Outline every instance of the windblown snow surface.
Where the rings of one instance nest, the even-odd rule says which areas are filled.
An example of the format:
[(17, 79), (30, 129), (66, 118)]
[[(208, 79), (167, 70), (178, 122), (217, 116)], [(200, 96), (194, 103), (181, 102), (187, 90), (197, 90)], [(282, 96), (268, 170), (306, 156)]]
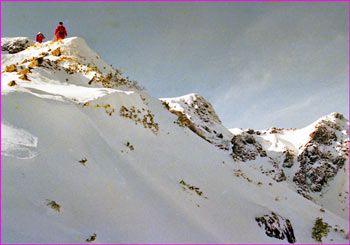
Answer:
[[(11, 54), (2, 50), (1, 63), (1, 111), (1, 175), (2, 179), (1, 228), (2, 243), (222, 243), (317, 243), (311, 235), (317, 217), (332, 226), (327, 236), (321, 238), (324, 243), (348, 243), (348, 216), (337, 203), (339, 193), (346, 196), (346, 207), (348, 204), (348, 160), (326, 186), (331, 194), (325, 202), (303, 197), (287, 175), (287, 181), (278, 182), (258, 168), (259, 160), (245, 162), (233, 157), (231, 137), (244, 130), (230, 131), (224, 128), (209, 103), (196, 95), (160, 100), (139, 89), (135, 83), (126, 79), (115, 69), (107, 64), (79, 38), (73, 37), (62, 41), (31, 45), (23, 51)], [(310, 131), (304, 130), (275, 135), (280, 143), (296, 150), (308, 140)], [(270, 134), (261, 135), (261, 143), (268, 156), (274, 157), (274, 152), (281, 151), (282, 145), (273, 146)], [(264, 225), (258, 222), (264, 217), (275, 217), (275, 223), (271, 223), (281, 234), (268, 236)], [(195, 127), (190, 128), (179, 123), (179, 114), (174, 115), (171, 110), (176, 104), (183, 107), (183, 112)], [(204, 103), (207, 111), (194, 110)], [(203, 135), (199, 136), (194, 128), (200, 129)], [(291, 232), (296, 237), (290, 241)], [(214, 116), (202, 117), (214, 113)]]

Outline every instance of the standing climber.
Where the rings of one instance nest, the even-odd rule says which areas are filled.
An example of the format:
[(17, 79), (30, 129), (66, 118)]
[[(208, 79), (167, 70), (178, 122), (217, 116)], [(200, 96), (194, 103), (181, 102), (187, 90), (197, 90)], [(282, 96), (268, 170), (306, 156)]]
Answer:
[(45, 37), (41, 32), (37, 32), (39, 33), (37, 34), (35, 39), (38, 43), (42, 43), (42, 40), (46, 38)]
[(55, 32), (56, 40), (60, 40), (65, 38), (67, 36), (67, 32), (64, 26), (63, 27), (63, 22), (59, 22), (59, 25), (56, 27)]

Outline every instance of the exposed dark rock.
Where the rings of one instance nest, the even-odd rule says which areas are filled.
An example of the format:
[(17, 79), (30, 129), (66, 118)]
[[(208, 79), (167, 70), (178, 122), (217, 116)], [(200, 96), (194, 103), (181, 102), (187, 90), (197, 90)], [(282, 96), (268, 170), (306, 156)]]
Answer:
[[(230, 134), (228, 130), (220, 131), (218, 129), (214, 130), (217, 125), (221, 125), (222, 123), (211, 104), (202, 97), (197, 94), (192, 94), (183, 99), (179, 99), (169, 103), (168, 99), (162, 99), (163, 106), (167, 109), (172, 113), (178, 116), (178, 119), (175, 123), (179, 124), (180, 126), (189, 128), (189, 129), (208, 142), (222, 149), (229, 151), (231, 146), (230, 141)], [(174, 102), (180, 105), (179, 107), (173, 105)]]
[[(304, 150), (298, 156), (297, 160), (300, 164), (300, 167), (293, 178), (294, 181), (303, 192), (321, 192), (323, 187), (333, 178), (344, 165), (346, 160), (348, 157), (348, 140), (338, 140), (336, 133), (341, 131), (339, 121), (345, 119), (340, 113), (334, 113), (333, 116), (338, 120), (321, 120), (315, 127), (316, 130), (310, 134), (310, 141), (304, 146)], [(331, 149), (335, 150), (335, 154), (333, 156)]]
[(272, 127), (269, 131), (270, 134), (274, 134), (279, 133), (284, 129), (282, 128), (280, 128)]
[(24, 69), (18, 72), (17, 75), (22, 75), (26, 74), (27, 76), (28, 73), (32, 73), (30, 68), (25, 68), (27, 69)]
[(345, 156), (333, 156), (326, 152), (321, 151), (318, 143), (314, 143), (312, 144), (309, 143), (302, 153), (298, 157), (298, 161), (300, 164), (300, 169), (294, 174), (293, 180), (303, 191), (307, 191), (320, 192), (323, 186), (325, 185), (336, 175), (340, 168), (342, 168), (346, 160)]
[(92, 242), (96, 240), (97, 234), (96, 233), (92, 233), (94, 234), (92, 235), (87, 239), (86, 238), (86, 242)]
[(248, 129), (246, 132), (249, 134), (255, 134), (255, 131), (252, 129)]
[(62, 206), (54, 201), (51, 201), (47, 199), (48, 203), (47, 202), (47, 206), (49, 206), (54, 210), (58, 212), (60, 212), (61, 207)]
[(265, 150), (261, 150), (263, 151), (260, 151), (260, 157), (267, 157), (267, 154)]
[(282, 167), (289, 168), (291, 168), (293, 166), (294, 162), (294, 154), (289, 150), (285, 150), (283, 153), (285, 157), (282, 164)]
[(320, 242), (322, 242), (322, 238), (327, 236), (329, 232), (331, 227), (327, 222), (323, 222), (323, 219), (318, 217), (316, 220), (313, 228), (312, 237), (313, 238), (317, 241)]
[(182, 127), (186, 127), (188, 128), (202, 138), (209, 142), (211, 141), (207, 140), (202, 131), (189, 119), (188, 118), (185, 113), (181, 112), (182, 111), (171, 110), (169, 111), (178, 116), (178, 119), (176, 123)]
[(343, 120), (344, 118), (344, 116), (342, 114), (338, 113), (334, 113), (334, 117), (338, 119)]
[(15, 81), (14, 80), (10, 82), (9, 81), (8, 86), (10, 86), (11, 87), (17, 85)]
[(211, 129), (207, 126), (202, 127), (209, 133), (211, 133)]
[(279, 182), (286, 181), (286, 177), (284, 171), (282, 169), (278, 169), (277, 173), (274, 175), (273, 179), (277, 182)]
[(266, 235), (270, 237), (273, 237), (281, 240), (285, 240), (285, 239), (290, 243), (295, 243), (296, 241), (293, 228), (291, 223), (290, 220), (283, 217), (273, 212), (269, 213), (271, 214), (267, 214), (261, 217), (256, 217), (255, 219), (260, 227), (264, 226)]
[(246, 133), (242, 133), (242, 134), (234, 136), (231, 141), (232, 145), (232, 157), (239, 160), (244, 161), (251, 160), (255, 160), (258, 155), (262, 157), (266, 157), (266, 151), (263, 150), (261, 144), (257, 142), (253, 135)]
[(26, 74), (23, 74), (23, 75), (18, 78), (25, 81), (31, 81)]
[(256, 143), (255, 139), (252, 137), (246, 137), (246, 141), (248, 144), (252, 144)]
[(336, 141), (337, 139), (337, 137), (334, 131), (328, 130), (328, 128), (326, 126), (321, 124), (322, 125), (316, 126), (316, 130), (312, 133), (310, 135), (311, 140), (320, 144), (330, 145), (332, 141)]
[(52, 51), (51, 54), (54, 56), (61, 56), (61, 51), (59, 46), (58, 48)]
[(17, 53), (24, 50), (33, 43), (27, 38), (13, 38), (6, 42), (2, 40), (1, 45), (1, 51), (6, 51), (11, 54)]
[(28, 65), (28, 68), (34, 69), (32, 68), (39, 67), (43, 62), (43, 57), (37, 57), (35, 58), (34, 58), (32, 62)]
[(301, 195), (305, 198), (309, 200), (313, 200), (313, 198), (309, 195), (305, 193), (306, 192), (300, 189), (299, 190), (298, 188), (297, 193)]

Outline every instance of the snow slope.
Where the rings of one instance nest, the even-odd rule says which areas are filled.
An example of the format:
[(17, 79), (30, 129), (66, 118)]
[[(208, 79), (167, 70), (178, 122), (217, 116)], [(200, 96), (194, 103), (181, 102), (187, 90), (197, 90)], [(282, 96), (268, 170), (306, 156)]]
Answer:
[[(2, 119), (1, 123), (2, 197), (1, 235), (3, 243), (85, 243), (87, 239), (93, 243), (289, 243), (286, 237), (278, 239), (266, 235), (264, 227), (256, 221), (263, 220), (264, 215), (271, 215), (280, 219), (281, 225), (291, 223), (297, 243), (316, 243), (311, 234), (316, 218), (320, 217), (333, 227), (322, 242), (329, 243), (347, 243), (348, 220), (327, 209), (323, 212), (320, 205), (304, 198), (289, 187), (286, 182), (277, 183), (267, 176), (241, 162), (235, 162), (228, 152), (212, 145), (187, 128), (174, 123), (179, 118), (165, 109), (161, 101), (142, 91), (133, 82), (123, 78), (116, 70), (106, 64), (79, 38), (73, 37), (60, 42), (32, 46), (19, 53), (2, 55), (1, 70)], [(15, 65), (18, 72), (4, 72), (9, 65)], [(27, 80), (22, 80), (17, 73), (26, 69)], [(54, 51), (60, 48), (60, 54)], [(282, 232), (284, 228), (277, 226)]]

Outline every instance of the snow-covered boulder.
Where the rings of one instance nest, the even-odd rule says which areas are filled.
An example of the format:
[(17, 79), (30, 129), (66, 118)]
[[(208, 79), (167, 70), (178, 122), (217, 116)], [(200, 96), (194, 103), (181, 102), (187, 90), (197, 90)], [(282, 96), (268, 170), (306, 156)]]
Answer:
[(264, 157), (266, 157), (266, 151), (262, 149), (262, 148), (261, 144), (257, 142), (253, 135), (248, 131), (247, 133), (245, 132), (241, 134), (233, 136), (232, 141), (231, 139), (232, 147), (232, 154), (233, 158), (240, 161), (255, 160), (257, 156)]
[(17, 53), (24, 50), (29, 46), (34, 43), (34, 42), (27, 37), (14, 37), (12, 38), (1, 38), (1, 51), (5, 53), (7, 52), (10, 54), (12, 54)]

